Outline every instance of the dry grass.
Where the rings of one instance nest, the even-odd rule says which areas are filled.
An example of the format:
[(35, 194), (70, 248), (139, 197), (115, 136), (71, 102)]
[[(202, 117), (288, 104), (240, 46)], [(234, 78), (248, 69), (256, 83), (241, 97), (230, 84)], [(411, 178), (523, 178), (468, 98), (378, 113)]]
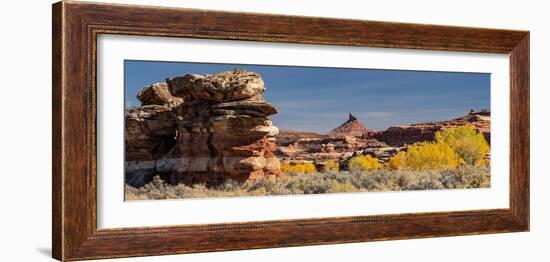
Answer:
[(284, 178), (277, 179), (272, 177), (267, 177), (248, 182), (241, 186), (231, 180), (216, 188), (208, 188), (203, 185), (196, 185), (192, 187), (181, 184), (176, 186), (169, 185), (157, 177), (150, 183), (140, 188), (136, 188), (126, 185), (125, 192), (127, 200), (170, 199), (223, 197), (307, 194), (358, 192), (402, 191), (413, 190), (453, 189), (466, 188), (485, 188), (490, 187), (490, 169), (485, 167), (478, 167), (465, 166), (455, 169), (429, 170), (420, 171), (406, 170), (390, 170), (386, 169), (366, 171), (356, 171), (352, 172), (344, 171), (328, 171), (323, 173), (307, 174), (290, 173)]

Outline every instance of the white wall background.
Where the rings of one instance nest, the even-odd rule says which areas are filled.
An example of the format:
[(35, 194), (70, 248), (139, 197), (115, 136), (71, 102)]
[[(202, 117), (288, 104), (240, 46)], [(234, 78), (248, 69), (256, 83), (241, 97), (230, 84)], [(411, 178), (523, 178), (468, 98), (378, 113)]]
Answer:
[[(304, 0), (252, 1), (243, 0), (221, 1), (212, 0), (189, 1), (103, 0), (110, 2), (164, 5), (211, 9), (379, 20), (531, 30), (531, 76), (531, 233), (521, 233), (423, 239), (306, 247), (270, 249), (127, 259), (122, 261), (278, 261), (289, 261), (296, 258), (305, 261), (393, 261), (401, 260), (416, 261), (549, 261), (550, 256), (546, 249), (550, 240), (550, 189), (550, 175), (548, 171), (549, 128), (547, 112), (550, 112), (550, 82), (547, 72), (550, 68), (550, 28), (544, 25), (549, 21), (545, 1), (528, 0), (520, 1), (422, 1), (390, 0), (369, 2), (345, 0), (334, 1)], [(0, 240), (1, 246), (0, 257), (2, 261), (48, 261), (51, 253), (51, 27), (51, 1), (20, 1), (5, 1), (0, 9), (1, 28), (0, 53), (0, 116), (2, 120), (0, 130), (1, 182), (0, 189)]]

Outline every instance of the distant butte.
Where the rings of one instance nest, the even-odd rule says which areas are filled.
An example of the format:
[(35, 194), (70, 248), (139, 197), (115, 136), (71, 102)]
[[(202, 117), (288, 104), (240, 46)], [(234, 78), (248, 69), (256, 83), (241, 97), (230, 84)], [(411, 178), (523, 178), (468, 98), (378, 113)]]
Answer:
[(359, 121), (355, 116), (350, 113), (349, 112), (348, 119), (348, 120), (336, 128), (332, 130), (328, 133), (329, 136), (333, 136), (337, 137), (348, 136), (360, 137), (366, 135), (369, 131), (367, 127), (366, 127), (361, 123)]

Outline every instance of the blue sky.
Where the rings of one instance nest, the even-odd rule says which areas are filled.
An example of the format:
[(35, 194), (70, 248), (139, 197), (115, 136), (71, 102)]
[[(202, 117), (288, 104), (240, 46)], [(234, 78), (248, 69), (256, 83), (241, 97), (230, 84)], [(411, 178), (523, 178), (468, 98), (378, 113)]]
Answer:
[(171, 62), (143, 61), (126, 60), (125, 65), (125, 102), (137, 107), (140, 103), (136, 98), (137, 93), (145, 86), (169, 78), (189, 73), (208, 74), (230, 70), (237, 68), (258, 72), (262, 77), (266, 85), (266, 90), (263, 94), (265, 99), (277, 107), (279, 111), (276, 115), (269, 116), (279, 128), (325, 133), (338, 126), (347, 119), (347, 113), (351, 112), (369, 129), (382, 130), (392, 125), (407, 124), (428, 121), (448, 120), (466, 114), (470, 108), (478, 109), (490, 107), (490, 74), (478, 73), (439, 72), (338, 68), (280, 66), (193, 63)]

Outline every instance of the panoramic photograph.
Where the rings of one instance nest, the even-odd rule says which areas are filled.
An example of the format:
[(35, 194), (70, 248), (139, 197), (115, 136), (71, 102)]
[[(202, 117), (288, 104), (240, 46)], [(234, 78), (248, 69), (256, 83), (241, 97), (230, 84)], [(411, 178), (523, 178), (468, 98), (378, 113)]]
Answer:
[(125, 174), (125, 201), (142, 200), (344, 193), (490, 188), (490, 167), (491, 152), (490, 73), (477, 73), (287, 66), (125, 60), (124, 64)]

